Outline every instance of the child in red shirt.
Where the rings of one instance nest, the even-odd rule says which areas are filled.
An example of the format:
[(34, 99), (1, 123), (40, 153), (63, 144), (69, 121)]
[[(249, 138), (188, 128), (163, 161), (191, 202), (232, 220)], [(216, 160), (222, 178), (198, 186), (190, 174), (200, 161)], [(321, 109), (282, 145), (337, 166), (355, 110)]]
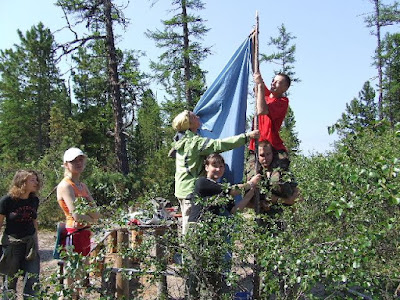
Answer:
[[(257, 85), (258, 91), (257, 101), (258, 119), (258, 128), (260, 132), (260, 136), (259, 141), (268, 140), (276, 151), (282, 150), (286, 151), (286, 149), (281, 138), (280, 139), (279, 131), (286, 115), (289, 103), (289, 99), (283, 95), (288, 89), (290, 85), (290, 78), (285, 74), (280, 73), (276, 75), (271, 84), (271, 88), (268, 89), (263, 80), (260, 73), (254, 73), (254, 80)], [(255, 142), (253, 138), (250, 143), (250, 150), (254, 150)]]
[[(257, 86), (257, 101), (258, 128), (260, 133), (259, 142), (268, 141), (272, 146), (276, 153), (277, 157), (275, 161), (279, 161), (279, 166), (286, 170), (289, 166), (289, 162), (286, 148), (279, 134), (280, 129), (287, 112), (289, 104), (289, 99), (283, 94), (289, 89), (291, 81), (288, 75), (281, 73), (277, 74), (272, 81), (270, 89), (268, 89), (263, 80), (260, 73), (256, 72), (254, 75), (254, 80)], [(255, 151), (255, 140), (251, 138), (249, 149)]]

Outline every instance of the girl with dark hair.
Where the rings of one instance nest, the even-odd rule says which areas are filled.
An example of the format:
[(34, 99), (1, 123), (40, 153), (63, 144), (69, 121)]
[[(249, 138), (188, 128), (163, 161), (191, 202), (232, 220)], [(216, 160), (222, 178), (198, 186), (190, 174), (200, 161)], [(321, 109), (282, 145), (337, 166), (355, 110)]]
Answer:
[[(206, 177), (199, 177), (195, 183), (194, 196), (192, 199), (192, 207), (188, 222), (197, 222), (198, 220), (205, 211), (210, 211), (217, 215), (229, 215), (246, 207), (249, 201), (254, 196), (254, 190), (261, 178), (260, 174), (255, 175), (246, 183), (233, 185), (226, 190), (224, 190), (222, 184), (218, 182), (225, 172), (225, 162), (222, 156), (217, 153), (212, 153), (205, 158), (204, 165), (206, 173)], [(234, 199), (231, 197), (230, 201), (226, 205), (222, 206), (218, 205), (214, 206), (206, 206), (199, 203), (195, 203), (195, 197), (198, 196), (202, 198), (207, 198), (218, 195), (223, 197), (240, 195), (243, 189), (247, 192), (243, 199), (239, 202), (235, 204)]]
[[(225, 173), (225, 162), (222, 156), (217, 153), (212, 153), (205, 158), (204, 165), (206, 173), (206, 177), (199, 177), (196, 181), (194, 191), (192, 198), (191, 209), (189, 219), (189, 232), (192, 228), (194, 235), (189, 237), (198, 240), (200, 244), (198, 251), (202, 252), (206, 248), (202, 245), (213, 245), (213, 249), (219, 249), (220, 243), (230, 243), (229, 232), (225, 230), (226, 222), (222, 221), (223, 227), (214, 234), (218, 241), (212, 240), (203, 241), (201, 235), (196, 235), (197, 224), (211, 223), (215, 224), (214, 216), (218, 219), (221, 217), (228, 217), (232, 214), (245, 208), (254, 194), (254, 190), (261, 178), (261, 174), (256, 174), (246, 183), (231, 185), (226, 189), (219, 181)], [(203, 275), (203, 280), (209, 281), (213, 288), (214, 294), (218, 295), (228, 292), (228, 287), (226, 284), (224, 275), (216, 271), (216, 268), (211, 267), (212, 271), (205, 271)], [(192, 299), (200, 299), (201, 287), (198, 281), (198, 275), (195, 271), (190, 273), (186, 282), (188, 292)], [(232, 255), (229, 250), (225, 253), (218, 253), (213, 266), (220, 266), (226, 264), (226, 271), (230, 270), (230, 264)], [(240, 202), (235, 203), (233, 196), (241, 195), (242, 191), (246, 192), (243, 198)], [(199, 257), (192, 256), (191, 259), (193, 263), (192, 267), (197, 264)], [(216, 250), (206, 249), (205, 252)], [(222, 236), (222, 240), (218, 239)], [(200, 228), (205, 227), (200, 225)]]

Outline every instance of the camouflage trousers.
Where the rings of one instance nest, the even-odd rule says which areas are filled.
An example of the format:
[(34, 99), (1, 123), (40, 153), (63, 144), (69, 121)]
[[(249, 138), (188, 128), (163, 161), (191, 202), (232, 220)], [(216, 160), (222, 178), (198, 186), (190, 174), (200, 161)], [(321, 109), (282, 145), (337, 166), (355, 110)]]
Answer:
[[(279, 197), (287, 198), (293, 195), (297, 183), (293, 175), (289, 170), (290, 161), (288, 157), (288, 153), (285, 151), (274, 151), (274, 155), (270, 166), (267, 171), (259, 165), (258, 170), (256, 170), (255, 157), (254, 153), (249, 153), (246, 164), (246, 176), (247, 180), (257, 174), (261, 174), (263, 177), (259, 184), (260, 188), (260, 200), (266, 202), (271, 195), (271, 193)], [(254, 199), (252, 199), (249, 206), (254, 205)], [(268, 206), (267, 204), (262, 206)]]

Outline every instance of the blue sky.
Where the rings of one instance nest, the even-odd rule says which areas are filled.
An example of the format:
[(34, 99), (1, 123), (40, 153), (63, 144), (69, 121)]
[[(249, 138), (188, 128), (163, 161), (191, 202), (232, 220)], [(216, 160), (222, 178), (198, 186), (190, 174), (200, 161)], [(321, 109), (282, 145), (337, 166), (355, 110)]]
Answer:
[[(374, 10), (370, 0), (340, 0), (330, 1), (312, 0), (300, 1), (296, 0), (278, 1), (254, 0), (207, 0), (205, 9), (199, 12), (210, 29), (203, 41), (204, 45), (212, 47), (212, 55), (202, 63), (202, 68), (208, 71), (207, 78), (208, 86), (216, 78), (231, 56), (251, 31), (255, 23), (255, 12), (259, 11), (260, 23), (260, 53), (271, 54), (275, 49), (268, 46), (269, 36), (277, 37), (279, 25), (284, 24), (288, 32), (297, 37), (294, 42), (297, 46), (295, 67), (296, 77), (300, 78), (302, 82), (293, 85), (290, 90), (290, 103), (295, 115), (297, 132), (301, 142), (301, 149), (304, 154), (329, 151), (336, 137), (328, 135), (327, 127), (333, 124), (344, 112), (346, 103), (357, 97), (365, 81), (374, 79), (377, 73), (372, 64), (376, 42), (374, 36), (370, 35), (370, 29), (366, 28), (363, 15)], [(0, 26), (1, 30), (0, 49), (12, 48), (14, 43), (19, 43), (17, 28), (24, 32), (41, 21), (54, 32), (66, 25), (61, 10), (50, 0), (14, 0), (3, 1), (0, 13)], [(125, 32), (118, 31), (121, 35), (118, 45), (121, 49), (132, 49), (146, 51), (147, 56), (141, 59), (141, 68), (147, 72), (149, 60), (156, 60), (161, 51), (155, 47), (154, 42), (143, 35), (146, 30), (162, 29), (161, 19), (167, 19), (170, 0), (160, 0), (152, 7), (152, 1), (143, 0), (139, 1), (131, 0), (125, 12), (130, 21), (130, 25)], [(272, 78), (274, 66), (264, 63), (259, 66), (266, 82)], [(55, 33), (56, 40), (61, 42), (71, 37), (64, 31)], [(161, 100), (163, 94), (161, 86), (153, 84), (153, 88)]]

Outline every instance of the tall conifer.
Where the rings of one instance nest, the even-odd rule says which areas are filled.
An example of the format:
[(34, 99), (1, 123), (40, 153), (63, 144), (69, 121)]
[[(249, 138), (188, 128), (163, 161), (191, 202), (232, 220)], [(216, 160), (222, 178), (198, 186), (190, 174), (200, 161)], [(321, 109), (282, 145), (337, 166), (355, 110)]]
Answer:
[(172, 116), (185, 108), (192, 110), (202, 94), (205, 90), (205, 73), (200, 67), (200, 62), (205, 59), (210, 52), (210, 48), (202, 46), (199, 42), (209, 30), (204, 24), (204, 20), (198, 15), (191, 12), (204, 9), (204, 3), (200, 0), (172, 0), (171, 3), (175, 14), (168, 20), (163, 20), (164, 30), (147, 31), (147, 36), (156, 42), (157, 47), (161, 48), (165, 51), (159, 56), (159, 61), (151, 61), (151, 67), (155, 72), (155, 77), (165, 88), (167, 95), (167, 100), (164, 106), (165, 110)]
[[(123, 109), (121, 91), (118, 54), (115, 44), (114, 24), (119, 24), (126, 25), (126, 20), (121, 9), (115, 5), (114, 0), (58, 0), (56, 4), (62, 8), (66, 17), (75, 16), (75, 24), (68, 20), (69, 29), (75, 34), (75, 39), (60, 46), (65, 55), (71, 53), (90, 42), (96, 40), (100, 40), (104, 41), (105, 49), (105, 56), (108, 76), (107, 85), (113, 112), (113, 125), (114, 151), (117, 169), (123, 174), (127, 174), (129, 170), (127, 151), (124, 119), (125, 115)], [(79, 37), (74, 28), (75, 25), (85, 24), (89, 32)]]
[(45, 28), (43, 24), (39, 23), (24, 34), (18, 30), (20, 41), (13, 49), (4, 50), (0, 52), (0, 71), (1, 75), (0, 84), (0, 136), (2, 157), (10, 161), (30, 161), (38, 159), (50, 145), (49, 130), (50, 111), (53, 105), (67, 106), (68, 99), (65, 85), (57, 68), (54, 56), (55, 45), (53, 36), (49, 29)]

